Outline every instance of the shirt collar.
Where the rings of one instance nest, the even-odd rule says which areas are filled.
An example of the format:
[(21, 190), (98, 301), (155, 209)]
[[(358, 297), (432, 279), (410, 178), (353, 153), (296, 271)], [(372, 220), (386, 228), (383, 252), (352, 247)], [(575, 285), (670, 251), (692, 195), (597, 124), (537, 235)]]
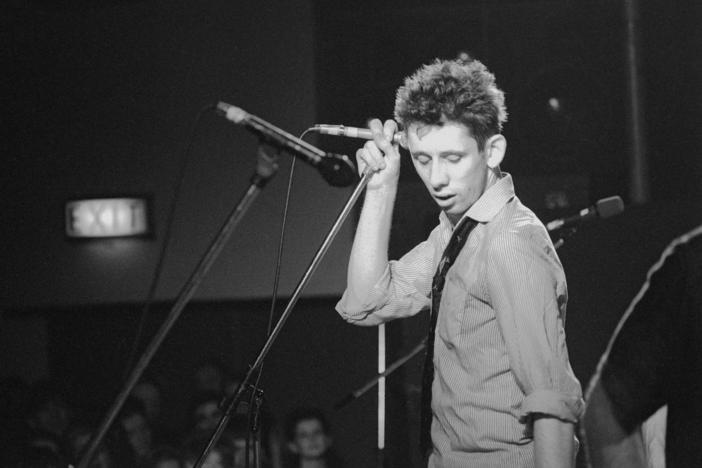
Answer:
[[(508, 203), (515, 195), (514, 187), (511, 175), (503, 172), (503, 176), (483, 193), (480, 197), (465, 213), (463, 217), (468, 217), (480, 223), (486, 223), (492, 220), (507, 202)], [(439, 216), (441, 224), (450, 226), (451, 224), (446, 214), (442, 211)]]

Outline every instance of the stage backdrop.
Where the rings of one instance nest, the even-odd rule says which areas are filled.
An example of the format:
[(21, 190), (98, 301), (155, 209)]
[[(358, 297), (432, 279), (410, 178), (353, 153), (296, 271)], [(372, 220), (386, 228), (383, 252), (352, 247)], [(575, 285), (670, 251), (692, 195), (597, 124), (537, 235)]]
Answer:
[[(207, 110), (195, 126), (200, 110), (219, 101), (231, 103), (297, 136), (316, 121), (316, 83), (312, 10), (309, 2), (208, 0), (196, 2), (176, 0), (132, 1), (102, 0), (95, 2), (13, 1), (0, 20), (7, 43), (1, 60), (6, 71), (3, 90), (3, 161), (0, 235), (5, 246), (0, 274), (3, 279), (0, 308), (142, 302), (146, 298), (166, 237), (172, 202), (177, 196), (156, 299), (171, 299), (177, 294), (234, 206), (240, 201), (255, 169), (257, 138)], [(280, 170), (249, 209), (195, 295), (197, 299), (222, 300), (262, 298), (271, 295), (285, 194), (292, 156), (280, 156)], [(291, 198), (280, 288), (282, 295), (292, 292), (349, 194), (349, 189), (330, 187), (312, 167), (298, 161)], [(143, 195), (150, 197), (155, 236), (137, 240), (68, 241), (64, 235), (64, 203), (71, 198)], [(337, 294), (342, 290), (351, 234), (349, 221), (341, 232), (304, 293), (315, 296)]]

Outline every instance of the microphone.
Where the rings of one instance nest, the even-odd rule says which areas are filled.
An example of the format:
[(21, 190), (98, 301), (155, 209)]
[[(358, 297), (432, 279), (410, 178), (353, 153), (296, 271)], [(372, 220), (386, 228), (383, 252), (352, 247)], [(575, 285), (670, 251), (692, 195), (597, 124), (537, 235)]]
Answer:
[(624, 208), (623, 202), (620, 196), (611, 196), (597, 201), (595, 205), (582, 210), (576, 215), (564, 218), (556, 219), (550, 222), (546, 226), (548, 232), (553, 231), (558, 229), (575, 227), (581, 223), (587, 221), (597, 218), (607, 218), (618, 214), (622, 212)]
[(332, 186), (344, 187), (355, 183), (358, 177), (355, 167), (347, 156), (343, 155), (327, 153), (312, 145), (290, 134), (262, 119), (247, 112), (240, 108), (220, 101), (216, 106), (216, 112), (235, 124), (243, 125), (246, 129), (257, 135), (265, 142), (301, 158), (318, 169), (324, 179)]
[[(317, 124), (311, 129), (323, 134), (342, 136), (361, 139), (372, 140), (373, 138), (372, 132), (366, 128), (351, 127), (340, 125)], [(396, 144), (401, 144), (403, 137), (402, 133), (398, 132), (393, 135), (392, 142)]]

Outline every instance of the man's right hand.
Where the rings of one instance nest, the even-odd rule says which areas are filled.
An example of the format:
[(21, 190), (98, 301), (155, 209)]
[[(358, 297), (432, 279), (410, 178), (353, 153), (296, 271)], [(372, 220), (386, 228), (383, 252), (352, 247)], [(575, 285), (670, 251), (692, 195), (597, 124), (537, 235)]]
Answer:
[(400, 157), (398, 145), (393, 143), (393, 137), (397, 130), (397, 123), (393, 120), (387, 120), (384, 125), (379, 119), (374, 119), (369, 122), (369, 128), (373, 134), (373, 139), (366, 142), (364, 146), (357, 151), (356, 155), (358, 168), (361, 176), (367, 167), (374, 172), (366, 187), (366, 191), (388, 188), (395, 190), (399, 179)]

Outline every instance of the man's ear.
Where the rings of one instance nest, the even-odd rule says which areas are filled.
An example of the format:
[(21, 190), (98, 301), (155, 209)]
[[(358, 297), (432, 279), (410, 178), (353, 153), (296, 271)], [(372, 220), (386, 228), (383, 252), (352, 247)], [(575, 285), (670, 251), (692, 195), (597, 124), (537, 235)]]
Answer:
[(506, 152), (507, 143), (505, 137), (499, 133), (490, 137), (485, 144), (485, 149), (486, 161), (489, 168), (494, 169), (498, 167), (502, 161)]
[(298, 454), (299, 452), (297, 445), (298, 444), (296, 444), (292, 442), (288, 442), (287, 445), (289, 451), (295, 454)]

